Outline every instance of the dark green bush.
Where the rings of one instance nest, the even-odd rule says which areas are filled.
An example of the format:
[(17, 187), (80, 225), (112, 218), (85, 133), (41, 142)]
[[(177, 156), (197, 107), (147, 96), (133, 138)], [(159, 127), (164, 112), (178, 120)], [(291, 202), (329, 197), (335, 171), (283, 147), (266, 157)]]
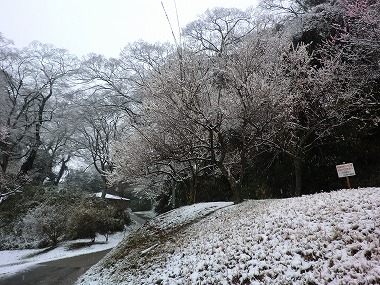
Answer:
[(72, 239), (88, 238), (94, 241), (96, 236), (97, 231), (96, 226), (96, 214), (93, 209), (79, 208), (72, 212), (68, 219), (67, 223), (67, 227), (69, 235)]
[(157, 214), (161, 214), (171, 210), (173, 209), (171, 201), (171, 193), (167, 192), (168, 193), (161, 193), (156, 199), (157, 203), (155, 206), (154, 210)]
[(68, 219), (68, 227), (67, 225), (69, 235), (72, 239), (85, 238), (89, 238), (94, 241), (97, 233), (105, 236), (107, 241), (109, 234), (119, 231), (123, 231), (126, 224), (131, 223), (127, 213), (121, 213), (111, 206), (107, 205), (106, 201), (99, 199), (90, 198), (85, 200), (73, 210)]

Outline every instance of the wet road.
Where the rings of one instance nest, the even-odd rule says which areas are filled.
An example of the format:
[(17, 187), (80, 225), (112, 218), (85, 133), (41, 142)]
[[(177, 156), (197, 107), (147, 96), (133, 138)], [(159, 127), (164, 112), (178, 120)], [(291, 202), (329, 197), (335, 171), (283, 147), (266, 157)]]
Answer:
[(73, 257), (56, 260), (39, 264), (30, 268), (27, 270), (5, 278), (0, 278), (0, 285), (73, 285), (77, 279), (102, 258), (111, 250), (106, 250), (97, 252)]

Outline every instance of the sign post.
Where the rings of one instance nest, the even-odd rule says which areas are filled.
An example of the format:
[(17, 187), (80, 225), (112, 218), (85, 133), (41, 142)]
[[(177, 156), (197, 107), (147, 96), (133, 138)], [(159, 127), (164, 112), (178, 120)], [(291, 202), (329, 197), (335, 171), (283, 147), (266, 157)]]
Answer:
[(353, 163), (343, 163), (345, 164), (336, 165), (336, 168), (338, 175), (339, 178), (346, 177), (347, 185), (350, 190), (351, 187), (349, 177), (349, 176), (353, 176), (356, 175), (354, 168)]

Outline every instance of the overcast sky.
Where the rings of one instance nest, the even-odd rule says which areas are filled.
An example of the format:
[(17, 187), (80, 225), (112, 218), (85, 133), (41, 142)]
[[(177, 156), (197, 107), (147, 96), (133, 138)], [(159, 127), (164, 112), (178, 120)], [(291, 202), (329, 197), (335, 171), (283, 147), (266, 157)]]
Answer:
[[(141, 39), (152, 43), (156, 42), (173, 41), (169, 25), (161, 4), (161, 0), (0, 0), (1, 13), (0, 20), (0, 31), (6, 38), (14, 41), (16, 47), (24, 47), (34, 40), (52, 44), (57, 47), (68, 49), (71, 53), (81, 56), (91, 52), (102, 54), (108, 57), (117, 57), (121, 49), (127, 44)], [(187, 23), (195, 19), (209, 8), (218, 7), (234, 7), (244, 10), (249, 7), (257, 5), (258, 0), (162, 0), (173, 27), (178, 31), (175, 9), (176, 4), (180, 26), (184, 27)]]

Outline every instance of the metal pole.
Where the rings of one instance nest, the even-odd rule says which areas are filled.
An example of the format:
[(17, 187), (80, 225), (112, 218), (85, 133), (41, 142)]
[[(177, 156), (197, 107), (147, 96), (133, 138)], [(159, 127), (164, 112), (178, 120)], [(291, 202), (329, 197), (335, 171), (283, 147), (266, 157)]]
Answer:
[(174, 210), (175, 207), (176, 197), (175, 197), (176, 195), (175, 182), (176, 181), (172, 180), (172, 198), (171, 196), (172, 200), (172, 206)]
[(348, 176), (346, 176), (346, 178), (348, 189), (351, 189), (350, 181)]
[(175, 196), (176, 192), (175, 187), (173, 187), (172, 192), (172, 206), (174, 210), (175, 206), (175, 204), (176, 196), (175, 198), (176, 194)]

